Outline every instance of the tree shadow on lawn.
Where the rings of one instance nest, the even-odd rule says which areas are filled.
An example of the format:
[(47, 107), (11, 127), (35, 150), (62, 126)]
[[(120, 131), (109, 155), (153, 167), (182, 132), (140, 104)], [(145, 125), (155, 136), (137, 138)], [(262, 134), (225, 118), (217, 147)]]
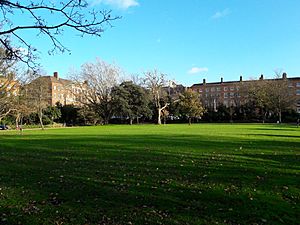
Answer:
[[(35, 140), (25, 136), (17, 138), (10, 136), (1, 137), (0, 149), (0, 183), (3, 194), (0, 198), (0, 215), (5, 213), (5, 223), (12, 224), (19, 222), (23, 224), (53, 224), (58, 221), (67, 224), (137, 224), (210, 224), (216, 222), (226, 224), (297, 224), (299, 217), (299, 156), (291, 153), (285, 148), (290, 142), (269, 140), (256, 140), (224, 138), (212, 140), (204, 136), (184, 136), (140, 135), (136, 136), (124, 135), (104, 136), (106, 135), (56, 136), (49, 137), (34, 135)], [(271, 153), (272, 148), (278, 151), (277, 155)], [(298, 142), (291, 143), (297, 147)]]
[(296, 125), (294, 126), (290, 126), (286, 127), (288, 126), (278, 125), (273, 125), (273, 127), (270, 127), (269, 123), (268, 126), (268, 127), (251, 128), (249, 128), (250, 130), (265, 131), (272, 131), (289, 132), (299, 132), (299, 130)]
[(271, 137), (275, 137), (290, 138), (300, 138), (300, 135), (296, 135), (284, 134), (265, 134), (261, 133), (263, 134), (247, 134), (250, 136), (262, 136)]

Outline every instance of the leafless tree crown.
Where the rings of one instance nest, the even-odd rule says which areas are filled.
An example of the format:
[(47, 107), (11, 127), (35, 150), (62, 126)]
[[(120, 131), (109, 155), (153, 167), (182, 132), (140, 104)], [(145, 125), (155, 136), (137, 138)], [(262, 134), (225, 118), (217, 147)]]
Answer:
[[(106, 26), (111, 26), (111, 22), (120, 18), (120, 17), (111, 16), (111, 11), (107, 10), (97, 11), (89, 7), (86, 0), (69, 0), (53, 1), (49, 0), (31, 1), (18, 1), (0, 0), (0, 42), (2, 46), (6, 51), (9, 59), (17, 59), (25, 63), (30, 67), (36, 67), (36, 53), (37, 49), (31, 44), (31, 40), (27, 39), (22, 31), (27, 30), (35, 30), (39, 36), (43, 35), (48, 37), (52, 46), (49, 51), (49, 54), (53, 54), (59, 52), (71, 52), (59, 39), (59, 36), (62, 35), (63, 31), (68, 28), (77, 31), (81, 36), (86, 35), (101, 36)], [(14, 18), (21, 15), (24, 19), (23, 21), (15, 21)]]

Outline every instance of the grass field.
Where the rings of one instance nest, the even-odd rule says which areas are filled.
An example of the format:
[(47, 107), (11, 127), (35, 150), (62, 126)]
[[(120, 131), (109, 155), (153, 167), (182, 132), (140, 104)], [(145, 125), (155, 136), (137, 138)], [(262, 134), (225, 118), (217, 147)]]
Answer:
[(159, 126), (151, 125), (129, 126), (110, 126), (40, 130), (25, 130), (21, 136), (14, 131), (0, 132), (0, 224), (167, 224), (300, 224), (300, 129), (292, 126), (264, 125), (232, 125), (203, 124), (199, 125), (173, 125)]

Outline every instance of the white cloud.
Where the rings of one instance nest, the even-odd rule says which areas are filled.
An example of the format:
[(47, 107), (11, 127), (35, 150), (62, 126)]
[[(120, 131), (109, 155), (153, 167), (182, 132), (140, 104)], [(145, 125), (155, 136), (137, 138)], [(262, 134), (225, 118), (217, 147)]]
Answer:
[(138, 0), (92, 0), (92, 5), (95, 5), (103, 3), (104, 4), (109, 5), (122, 9), (126, 10), (127, 9), (134, 6), (138, 6), (139, 5)]
[(231, 13), (229, 9), (227, 8), (222, 11), (218, 11), (210, 18), (215, 19), (219, 19), (225, 17)]
[(203, 72), (208, 72), (208, 68), (204, 67), (203, 68), (199, 67), (195, 67), (191, 68), (188, 72), (190, 74), (195, 74)]

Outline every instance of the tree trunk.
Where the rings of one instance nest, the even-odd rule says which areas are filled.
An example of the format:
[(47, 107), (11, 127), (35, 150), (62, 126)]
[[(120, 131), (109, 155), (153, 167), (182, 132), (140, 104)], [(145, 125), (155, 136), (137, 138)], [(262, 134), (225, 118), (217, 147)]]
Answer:
[(15, 122), (16, 124), (16, 129), (20, 128), (19, 127), (19, 115), (17, 115), (16, 118)]
[(139, 117), (136, 118), (136, 123), (139, 124)]
[(280, 109), (278, 113), (279, 118), (279, 122), (281, 125), (282, 121), (282, 114)]
[(161, 125), (161, 109), (159, 107), (158, 112), (158, 125)]
[(109, 123), (109, 121), (110, 117), (108, 116), (104, 116), (103, 120), (103, 124), (106, 125), (110, 124)]
[(133, 119), (131, 117), (130, 119), (130, 125), (134, 124), (133, 123)]
[(191, 117), (189, 117), (188, 122), (189, 120), (189, 125), (191, 125)]
[(37, 114), (39, 115), (39, 119), (42, 130), (44, 130), (44, 127), (42, 119), (43, 114), (44, 113), (40, 112)]

